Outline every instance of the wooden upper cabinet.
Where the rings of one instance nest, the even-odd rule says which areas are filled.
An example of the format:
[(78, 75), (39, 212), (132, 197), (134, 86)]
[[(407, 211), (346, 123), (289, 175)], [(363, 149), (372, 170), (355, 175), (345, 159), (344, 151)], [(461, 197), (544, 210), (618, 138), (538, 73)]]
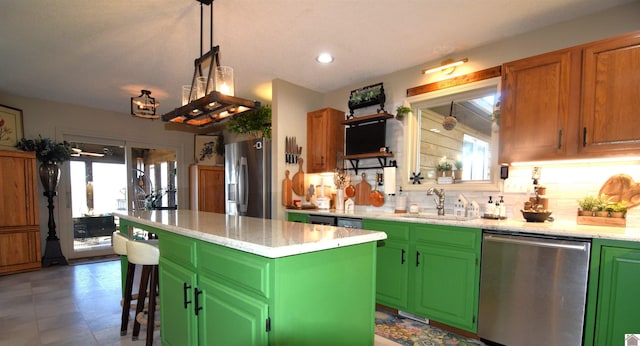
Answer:
[(502, 100), (500, 126), (500, 162), (547, 160), (613, 156), (624, 154), (638, 154), (640, 150), (640, 117), (636, 114), (640, 108), (640, 31), (503, 64)]
[(338, 156), (342, 156), (344, 151), (344, 127), (345, 113), (330, 107), (307, 113), (307, 150), (306, 167), (308, 173), (314, 173), (329, 172), (335, 170), (337, 167)]
[(545, 54), (504, 64), (502, 69), (503, 77), (500, 122), (500, 162), (506, 162), (548, 159), (555, 159), (566, 156), (571, 150), (570, 140), (576, 140), (576, 126), (570, 122), (571, 112), (575, 112), (571, 105), (572, 84), (579, 84), (579, 80), (575, 80), (575, 70), (579, 68), (580, 51), (570, 49)]
[(592, 154), (605, 153), (637, 153), (640, 148), (640, 116), (638, 112), (640, 108), (640, 31), (631, 34), (604, 40), (588, 45), (584, 50), (583, 76), (581, 152)]
[(192, 165), (190, 177), (191, 209), (202, 211), (220, 213), (225, 213), (225, 174), (223, 166)]
[(39, 225), (38, 214), (36, 161), (34, 152), (0, 151), (0, 227), (11, 226), (28, 226)]

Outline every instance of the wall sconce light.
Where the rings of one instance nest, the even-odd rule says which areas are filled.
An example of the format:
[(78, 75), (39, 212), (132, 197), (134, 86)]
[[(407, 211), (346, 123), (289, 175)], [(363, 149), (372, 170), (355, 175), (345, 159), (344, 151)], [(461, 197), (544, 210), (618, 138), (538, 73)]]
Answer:
[(432, 68), (423, 69), (422, 72), (424, 74), (430, 74), (430, 73), (443, 71), (444, 73), (449, 74), (453, 73), (456, 67), (465, 63), (468, 62), (468, 58), (462, 58), (464, 59), (457, 60), (455, 61), (451, 59), (449, 59), (442, 61), (440, 66), (430, 67)]
[(159, 105), (154, 98), (150, 96), (151, 91), (147, 90), (141, 90), (141, 94), (137, 97), (131, 97), (131, 115), (142, 118), (149, 119), (156, 119), (160, 117), (159, 115), (156, 115), (156, 109)]

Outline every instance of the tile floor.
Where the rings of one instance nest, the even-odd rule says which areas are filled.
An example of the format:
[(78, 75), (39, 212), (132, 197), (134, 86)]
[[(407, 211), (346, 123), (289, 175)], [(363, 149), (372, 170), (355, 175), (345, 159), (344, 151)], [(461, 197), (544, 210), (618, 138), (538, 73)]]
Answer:
[[(81, 346), (98, 345), (144, 345), (146, 327), (142, 327), (138, 341), (131, 341), (132, 322), (130, 323), (128, 335), (120, 337), (120, 281), (120, 262), (113, 260), (104, 262), (63, 266), (55, 266), (32, 272), (0, 276), (0, 346), (75, 345)], [(399, 344), (376, 336), (374, 346), (390, 346)], [(161, 345), (158, 329), (154, 334), (154, 345)]]

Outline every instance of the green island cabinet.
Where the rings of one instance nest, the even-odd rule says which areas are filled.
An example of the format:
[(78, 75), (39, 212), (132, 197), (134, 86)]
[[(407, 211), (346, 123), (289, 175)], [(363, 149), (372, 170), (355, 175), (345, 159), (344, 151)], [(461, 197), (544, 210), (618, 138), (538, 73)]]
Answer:
[(287, 217), (288, 221), (293, 222), (309, 223), (309, 215), (307, 214), (297, 213), (293, 213), (289, 212)]
[(592, 248), (585, 328), (584, 345), (588, 346), (611, 345), (624, 345), (625, 334), (640, 334), (640, 243), (601, 239), (593, 239)]
[(363, 229), (387, 232), (388, 239), (379, 241), (377, 263), (377, 279), (376, 299), (378, 303), (427, 318), (474, 333), (477, 333), (477, 320), (480, 268), (479, 262), (480, 258), (482, 232), (480, 229), (430, 224), (396, 222), (380, 220), (363, 219)]
[(162, 344), (176, 346), (209, 345), (374, 345), (375, 296), (372, 288), (375, 283), (376, 241), (277, 258), (269, 258), (200, 240), (130, 221), (120, 219), (121, 230), (130, 227), (141, 228), (158, 235), (160, 251), (159, 271), (161, 332)]

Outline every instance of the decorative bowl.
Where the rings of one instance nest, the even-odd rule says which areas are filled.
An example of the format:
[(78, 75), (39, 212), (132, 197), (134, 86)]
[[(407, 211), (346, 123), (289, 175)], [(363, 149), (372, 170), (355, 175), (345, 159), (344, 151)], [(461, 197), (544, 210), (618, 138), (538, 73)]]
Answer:
[(534, 211), (527, 211), (521, 210), (523, 216), (527, 222), (545, 222), (549, 217), (552, 213), (551, 211), (542, 211), (538, 212)]

